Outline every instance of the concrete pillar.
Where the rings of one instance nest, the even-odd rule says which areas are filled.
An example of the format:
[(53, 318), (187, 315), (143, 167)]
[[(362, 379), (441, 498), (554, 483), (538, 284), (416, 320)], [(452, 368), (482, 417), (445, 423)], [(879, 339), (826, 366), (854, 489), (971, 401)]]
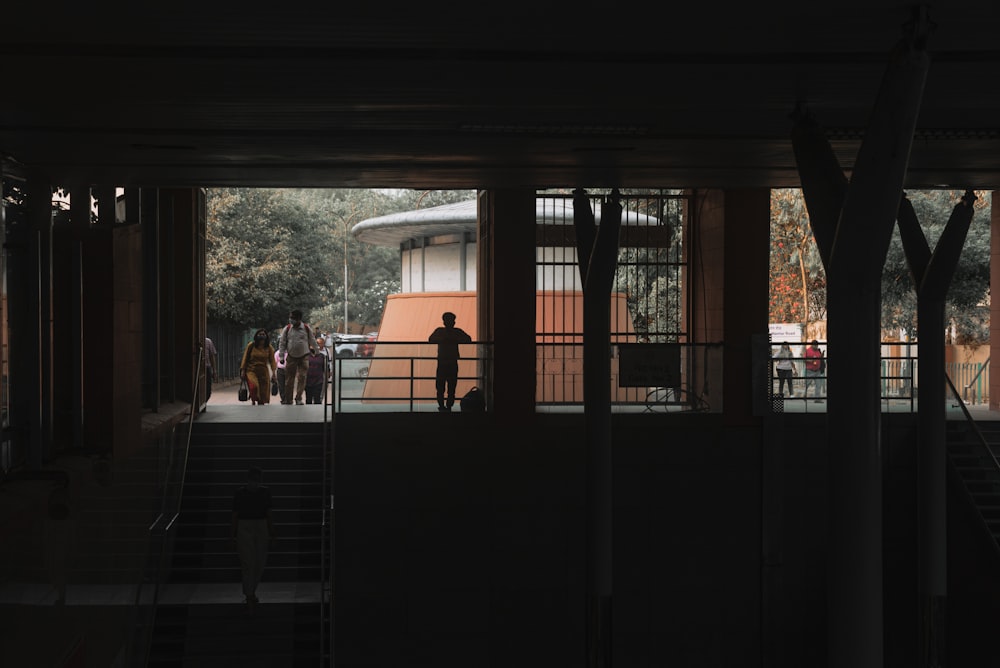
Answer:
[[(170, 255), (169, 262), (161, 253), (161, 267), (168, 273), (160, 278), (162, 285), (169, 286), (169, 295), (161, 294), (161, 303), (164, 307), (161, 317), (170, 329), (164, 338), (167, 354), (163, 361), (175, 381), (172, 388), (172, 399), (185, 402), (192, 401), (196, 376), (199, 377), (198, 390), (198, 405), (204, 404), (204, 363), (195, 368), (199, 352), (203, 346), (206, 332), (205, 311), (205, 229), (207, 214), (204, 190), (198, 189), (170, 189), (160, 191), (161, 217), (165, 203), (171, 212), (162, 227), (171, 229), (170, 239), (163, 244), (163, 251)], [(164, 401), (170, 399), (165, 391)], [(162, 303), (165, 297), (170, 304)]]
[(38, 469), (52, 457), (51, 436), (51, 304), (48, 292), (52, 283), (47, 275), (51, 268), (51, 186), (42, 179), (34, 179), (22, 184), (26, 195), (26, 216), (8, 229), (8, 281), (10, 380), (11, 425), (21, 443), (28, 467)]
[(493, 342), (492, 381), (489, 385), (488, 399), (491, 403), (490, 409), (505, 420), (518, 420), (533, 416), (535, 409), (536, 356), (535, 345), (535, 192), (531, 189), (505, 189), (482, 192), (479, 199), (479, 262), (478, 279), (480, 339)]
[(751, 360), (751, 341), (753, 336), (768, 333), (770, 222), (770, 188), (726, 190), (723, 199), (724, 234), (722, 258), (724, 303), (722, 309), (725, 315), (722, 326), (726, 346), (724, 364), (723, 399), (726, 425), (759, 425), (761, 419), (753, 417), (753, 392)]
[(82, 334), (86, 353), (82, 358), (83, 388), (83, 440), (85, 447), (92, 451), (109, 453), (113, 451), (113, 378), (108, 360), (115, 350), (116, 343), (113, 330), (114, 314), (112, 281), (113, 273), (112, 234), (114, 223), (114, 187), (96, 187), (93, 192), (98, 201), (98, 219), (82, 235), (81, 259), (82, 311), (83, 315)]
[(160, 317), (160, 286), (159, 241), (160, 237), (158, 189), (145, 188), (140, 191), (139, 213), (142, 238), (142, 399), (144, 407), (156, 411), (160, 404), (160, 344), (161, 340)]
[[(990, 312), (990, 348), (989, 389), (989, 408), (995, 411), (1000, 409), (1000, 298), (994, 303), (991, 299)], [(991, 211), (990, 285), (1000, 285), (1000, 205), (994, 204)], [(997, 198), (1000, 191), (992, 191), (993, 202), (1000, 202)]]

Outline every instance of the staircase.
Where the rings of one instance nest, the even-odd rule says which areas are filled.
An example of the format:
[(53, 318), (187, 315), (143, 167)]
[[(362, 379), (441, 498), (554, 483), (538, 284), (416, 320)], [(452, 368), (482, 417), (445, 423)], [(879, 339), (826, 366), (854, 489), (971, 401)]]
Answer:
[[(948, 422), (947, 451), (953, 470), (961, 481), (984, 526), (993, 537), (993, 544), (1000, 556), (1000, 468), (997, 463), (1000, 458), (1000, 423), (976, 423), (975, 428), (968, 422)], [(979, 433), (986, 440), (985, 447)]]
[[(315, 666), (319, 663), (321, 611), (319, 597), (323, 467), (322, 446), (322, 424), (318, 423), (194, 423), (180, 518), (173, 550), (171, 570), (160, 597), (148, 666), (241, 666)], [(272, 543), (258, 593), (261, 602), (252, 616), (243, 604), (240, 567), (234, 544), (230, 539), (232, 500), (235, 490), (244, 483), (250, 466), (259, 466), (264, 472), (263, 484), (270, 489), (276, 538)]]

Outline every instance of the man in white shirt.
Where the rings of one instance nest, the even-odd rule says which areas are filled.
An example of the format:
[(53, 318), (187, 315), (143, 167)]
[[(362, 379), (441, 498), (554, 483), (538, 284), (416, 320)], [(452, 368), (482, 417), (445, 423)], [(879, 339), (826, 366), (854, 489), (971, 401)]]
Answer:
[(304, 405), (303, 396), (308, 366), (308, 355), (315, 350), (315, 338), (309, 326), (302, 322), (302, 312), (297, 309), (291, 311), (289, 315), (289, 324), (283, 329), (279, 339), (279, 361), (284, 361), (285, 367), (285, 391), (282, 403), (287, 405), (292, 403), (293, 394), (297, 405)]

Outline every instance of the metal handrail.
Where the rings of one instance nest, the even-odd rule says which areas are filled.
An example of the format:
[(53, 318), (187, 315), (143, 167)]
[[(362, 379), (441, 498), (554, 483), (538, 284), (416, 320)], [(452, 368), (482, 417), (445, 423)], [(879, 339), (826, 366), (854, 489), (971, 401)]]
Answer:
[[(417, 396), (415, 384), (419, 381), (434, 381), (435, 375), (416, 375), (416, 365), (420, 362), (436, 362), (437, 358), (436, 353), (429, 352), (423, 355), (380, 355), (376, 357), (367, 358), (367, 362), (406, 362), (410, 370), (402, 375), (380, 375), (376, 377), (366, 376), (367, 382), (408, 381), (408, 392), (404, 395), (363, 399), (372, 403), (398, 403), (408, 405), (409, 411), (413, 412), (418, 401), (433, 402), (436, 398), (433, 394)], [(355, 379), (345, 377), (343, 371), (344, 364), (356, 359), (351, 357), (336, 357), (330, 360), (334, 370), (332, 386), (336, 388), (334, 400), (335, 412), (343, 412), (344, 401), (353, 402), (355, 398), (345, 398), (344, 382)], [(425, 341), (385, 341), (378, 344), (388, 348), (401, 345), (434, 347), (436, 345)], [(482, 363), (489, 358), (478, 354), (474, 356), (462, 357), (460, 361)], [(482, 386), (482, 377), (475, 375), (458, 375), (458, 381), (471, 380)], [(488, 341), (473, 341), (462, 345), (479, 346), (483, 345), (490, 346)]]
[(985, 450), (997, 473), (1000, 474), (1000, 462), (995, 455), (990, 447), (985, 437), (982, 433), (951, 380), (949, 376), (945, 374), (946, 381), (958, 404), (981, 444)]
[[(204, 356), (204, 344), (199, 344), (194, 370), (194, 379), (192, 391), (192, 397), (188, 414), (188, 428), (183, 451), (176, 503), (172, 513), (159, 533), (159, 554), (154, 570), (150, 617), (147, 633), (144, 640), (144, 645), (141, 649), (142, 661), (138, 665), (145, 666), (148, 662), (151, 648), (156, 615), (158, 609), (160, 588), (163, 582), (163, 574), (168, 542), (166, 538), (176, 525), (180, 514), (194, 419), (197, 411), (199, 397), (198, 392), (200, 385), (200, 371)], [(168, 491), (170, 487), (170, 476), (174, 469), (173, 447), (171, 449), (167, 469), (164, 475), (163, 494), (160, 512), (149, 528), (149, 538), (147, 542), (147, 565), (157, 529), (163, 523), (169, 512), (166, 508)], [(138, 610), (141, 603), (141, 595), (144, 584), (141, 577), (137, 585), (133, 609)]]
[[(319, 661), (321, 667), (334, 665), (333, 567), (328, 558), (332, 563), (335, 538), (333, 530), (334, 496), (333, 492), (334, 458), (334, 422), (336, 414), (333, 402), (328, 399), (329, 390), (333, 386), (330, 376), (334, 370), (334, 359), (327, 362), (330, 366), (324, 377), (323, 400), (323, 416), (322, 503), (320, 544), (321, 548), (320, 560), (319, 623)], [(324, 613), (329, 613), (329, 628), (324, 626)], [(328, 649), (330, 657), (328, 663), (324, 661), (324, 654)], [(331, 544), (327, 550), (327, 539)]]
[[(946, 372), (945, 379), (952, 393), (955, 397), (967, 421), (972, 427), (974, 432), (978, 438), (980, 444), (987, 453), (995, 471), (1000, 475), (1000, 462), (994, 454), (988, 443), (965, 404), (964, 400), (960, 397), (957, 390)], [(949, 471), (953, 478), (959, 482), (966, 497), (978, 516), (982, 527), (991, 538), (990, 543), (995, 553), (1000, 557), (1000, 546), (975, 500), (971, 492), (960, 475), (953, 461), (949, 457), (948, 462)]]

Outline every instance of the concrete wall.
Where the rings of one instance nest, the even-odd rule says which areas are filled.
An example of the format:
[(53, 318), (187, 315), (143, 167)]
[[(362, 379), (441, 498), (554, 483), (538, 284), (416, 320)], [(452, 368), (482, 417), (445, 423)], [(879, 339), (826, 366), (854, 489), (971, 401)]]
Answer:
[[(510, 425), (460, 413), (396, 416), (340, 414), (337, 429), (336, 599), (338, 665), (458, 665), (583, 666), (584, 602), (584, 476), (583, 415), (537, 415), (531, 424)], [(757, 665), (766, 643), (779, 644), (789, 665), (822, 665), (825, 655), (826, 442), (822, 416), (787, 416), (777, 440), (783, 474), (769, 491), (784, 499), (780, 522), (784, 544), (778, 577), (762, 585), (761, 429), (725, 428), (720, 415), (659, 416), (615, 416), (615, 563), (614, 614), (615, 664), (621, 666), (716, 666)], [(770, 637), (760, 632), (765, 601), (771, 622)]]
[(466, 243), (464, 248), (465, 258), (465, 288), (461, 284), (462, 275), (461, 271), (463, 247), (457, 240), (455, 243), (441, 244), (401, 251), (401, 292), (425, 292), (473, 290), (476, 284), (476, 269), (477, 249), (475, 241)]

